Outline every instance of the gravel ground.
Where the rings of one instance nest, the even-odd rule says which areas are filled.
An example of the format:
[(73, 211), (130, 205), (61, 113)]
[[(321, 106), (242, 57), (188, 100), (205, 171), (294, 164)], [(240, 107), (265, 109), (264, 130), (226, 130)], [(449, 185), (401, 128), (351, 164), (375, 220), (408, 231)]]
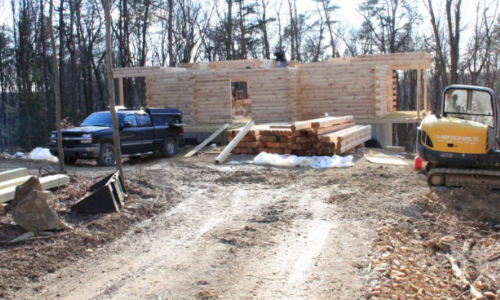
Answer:
[[(213, 164), (214, 155), (204, 155), (185, 159), (180, 155), (171, 159), (147, 158), (134, 164), (125, 162), (125, 171), (129, 179), (150, 190), (163, 205), (157, 210), (123, 228), (119, 236), (96, 243), (91, 248), (81, 247), (61, 258), (57, 266), (36, 277), (16, 278), (15, 282), (5, 286), (4, 297), (16, 299), (356, 299), (389, 294), (399, 287), (384, 280), (389, 274), (374, 270), (387, 251), (384, 246), (395, 240), (407, 220), (435, 221), (430, 213), (433, 206), (423, 205), (422, 199), (433, 193), (426, 184), (425, 175), (412, 169), (411, 156), (403, 157), (409, 166), (377, 165), (365, 161), (362, 148), (355, 155), (355, 167), (323, 170), (267, 167), (251, 165)], [(102, 168), (87, 163), (68, 167), (70, 174), (91, 178), (109, 173), (114, 168)], [(24, 166), (36, 172), (39, 166), (36, 162), (16, 161), (0, 161), (0, 170)], [(24, 259), (0, 247), (0, 262), (5, 269), (14, 256), (16, 261)], [(439, 202), (444, 196), (454, 199), (453, 190), (446, 189), (431, 201)], [(249, 160), (252, 156), (232, 156), (228, 160)], [(21, 251), (35, 245), (27, 243), (16, 247)], [(493, 211), (487, 222), (496, 223), (496, 215)], [(59, 247), (68, 247), (72, 240), (59, 242)], [(110, 218), (111, 223), (122, 218), (120, 214)], [(450, 270), (443, 255), (443, 269)], [(436, 256), (435, 251), (423, 255), (432, 258)], [(99, 229), (107, 233), (110, 223)], [(454, 276), (448, 273), (435, 276)], [(488, 230), (495, 231), (494, 223)], [(9, 272), (16, 273), (15, 265)], [(412, 241), (418, 238), (412, 233)], [(415, 250), (423, 246), (417, 243)]]

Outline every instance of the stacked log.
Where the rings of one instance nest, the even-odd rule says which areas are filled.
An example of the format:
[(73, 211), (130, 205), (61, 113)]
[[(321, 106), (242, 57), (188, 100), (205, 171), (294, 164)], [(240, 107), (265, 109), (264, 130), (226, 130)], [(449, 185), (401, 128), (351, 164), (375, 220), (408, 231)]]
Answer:
[[(353, 116), (347, 116), (343, 117), (329, 117), (318, 119), (296, 122), (289, 124), (267, 124), (254, 126), (233, 150), (232, 154), (257, 154), (261, 152), (281, 154), (292, 154), (300, 156), (314, 156), (340, 154), (344, 153), (362, 144), (371, 138), (371, 126), (355, 126)], [(230, 130), (228, 136), (230, 142), (240, 131), (240, 129)]]

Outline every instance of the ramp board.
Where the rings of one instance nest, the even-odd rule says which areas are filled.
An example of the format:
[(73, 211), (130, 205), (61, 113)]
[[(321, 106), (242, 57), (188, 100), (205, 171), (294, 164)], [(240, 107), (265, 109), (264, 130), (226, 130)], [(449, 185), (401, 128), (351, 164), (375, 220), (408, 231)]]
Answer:
[(230, 153), (245, 136), (248, 132), (253, 126), (255, 121), (251, 121), (246, 124), (246, 125), (237, 135), (226, 147), (218, 157), (216, 158), (215, 163), (218, 164), (222, 163), (226, 160)]
[(372, 163), (379, 164), (401, 165), (408, 165), (407, 163), (400, 159), (396, 158), (386, 157), (382, 157), (365, 155), (365, 159)]
[(210, 137), (205, 140), (199, 145), (189, 152), (183, 157), (188, 158), (194, 155), (204, 147), (211, 141), (225, 130), (229, 125), (230, 124), (225, 124), (215, 131)]

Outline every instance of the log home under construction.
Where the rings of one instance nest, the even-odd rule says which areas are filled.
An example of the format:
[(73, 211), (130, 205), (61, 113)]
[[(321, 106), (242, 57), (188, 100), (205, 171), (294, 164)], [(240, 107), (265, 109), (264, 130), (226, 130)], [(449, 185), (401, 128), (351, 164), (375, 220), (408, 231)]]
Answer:
[[(384, 145), (392, 145), (392, 123), (418, 123), (422, 109), (427, 111), (427, 69), (431, 69), (431, 56), (427, 53), (399, 53), (395, 54), (365, 55), (356, 57), (334, 58), (326, 62), (306, 63), (288, 62), (286, 68), (279, 68), (277, 62), (269, 60), (243, 60), (181, 64), (178, 68), (158, 67), (148, 67), (113, 69), (114, 77), (119, 79), (120, 101), (123, 105), (122, 79), (128, 77), (146, 77), (146, 103), (148, 107), (178, 107), (183, 113), (184, 121), (193, 124), (203, 124), (240, 123), (252, 120), (256, 123), (285, 122), (318, 118), (325, 115), (338, 116), (353, 115), (358, 124), (386, 124), (374, 133)], [(417, 70), (417, 110), (413, 112), (396, 112), (396, 70)]]

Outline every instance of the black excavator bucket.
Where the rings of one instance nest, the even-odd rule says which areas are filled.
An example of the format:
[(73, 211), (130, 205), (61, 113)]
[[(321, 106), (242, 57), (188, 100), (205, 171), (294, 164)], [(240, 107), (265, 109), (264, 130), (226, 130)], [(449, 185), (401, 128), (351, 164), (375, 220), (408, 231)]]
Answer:
[(116, 171), (93, 185), (89, 189), (89, 195), (71, 207), (71, 212), (88, 213), (92, 214), (97, 213), (110, 213), (119, 212), (124, 205), (124, 201), (125, 193), (123, 181), (119, 171)]

